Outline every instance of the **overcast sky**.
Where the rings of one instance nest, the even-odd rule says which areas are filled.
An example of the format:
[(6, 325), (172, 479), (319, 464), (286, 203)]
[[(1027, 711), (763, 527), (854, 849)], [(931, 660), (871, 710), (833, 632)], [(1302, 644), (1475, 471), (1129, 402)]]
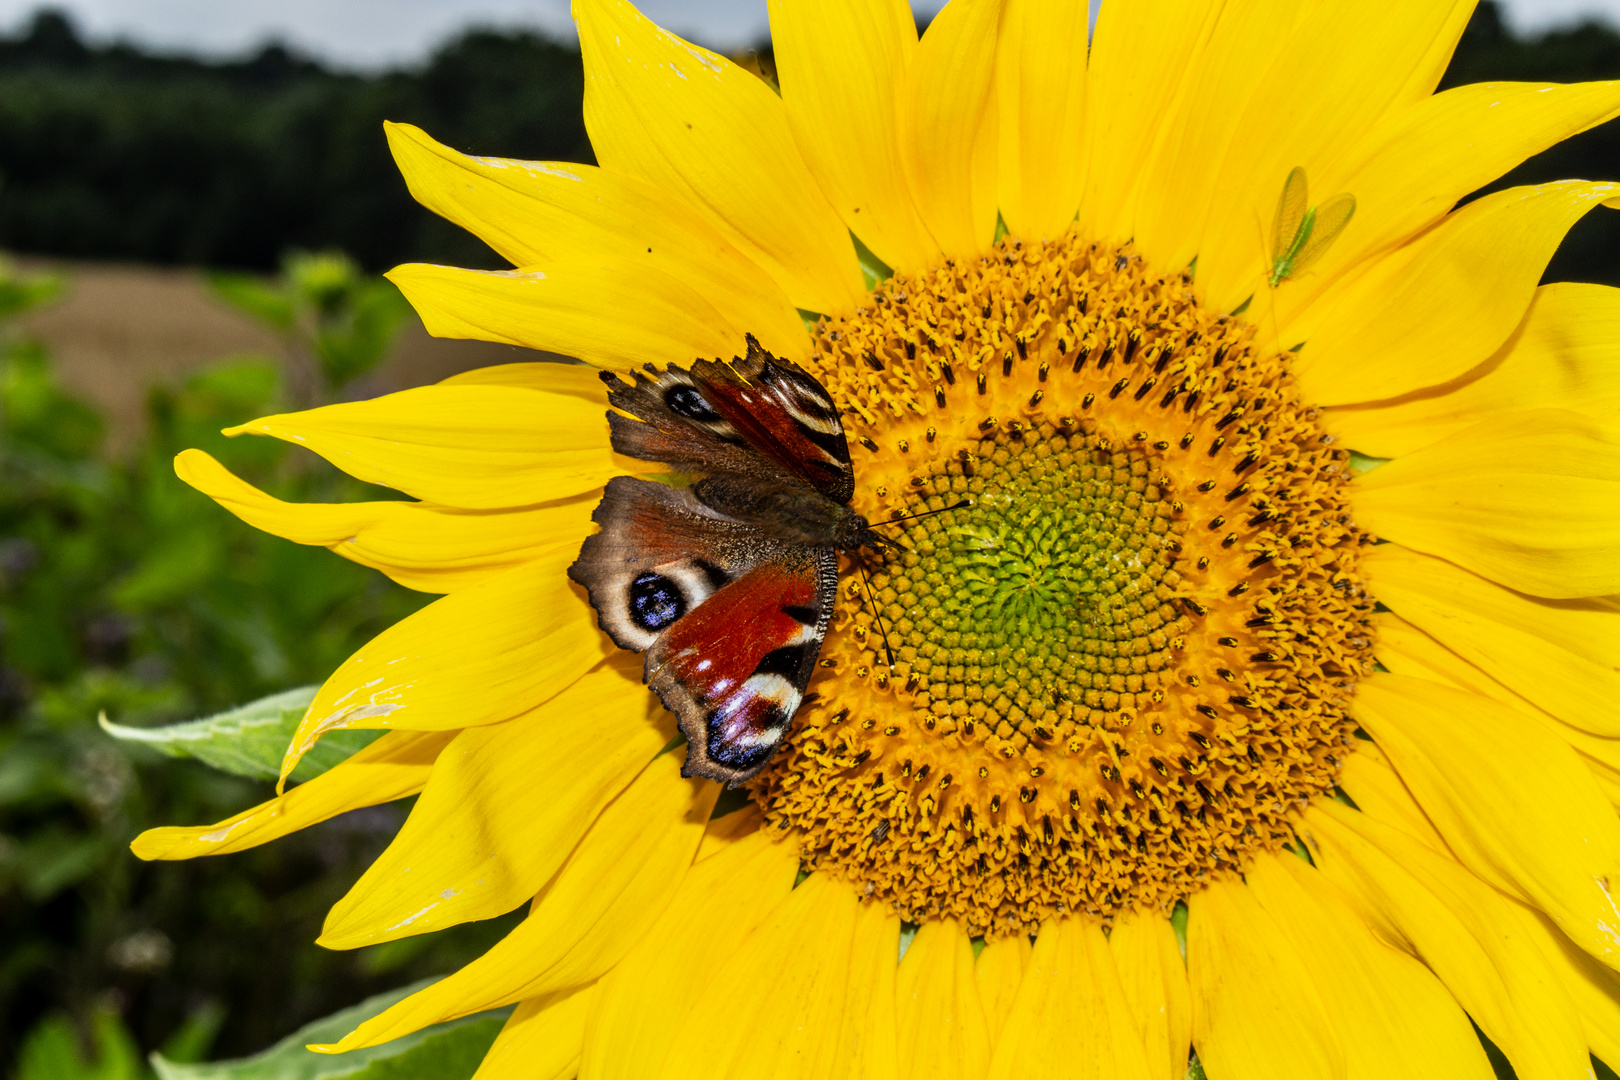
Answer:
[[(270, 38), (282, 39), (313, 55), (348, 66), (371, 67), (415, 61), (446, 37), (469, 24), (532, 26), (572, 37), (567, 0), (54, 0), (54, 5), (69, 11), (89, 37), (102, 40), (123, 36), (153, 47), (218, 55), (242, 54)], [(761, 40), (767, 28), (766, 0), (641, 0), (641, 9), (666, 27), (723, 49)], [(1595, 14), (1620, 27), (1620, 0), (1504, 0), (1504, 6), (1516, 28), (1531, 30), (1564, 24)], [(0, 0), (0, 27), (17, 27), (39, 5), (39, 0)], [(917, 0), (914, 6), (929, 13), (940, 6), (938, 0)]]

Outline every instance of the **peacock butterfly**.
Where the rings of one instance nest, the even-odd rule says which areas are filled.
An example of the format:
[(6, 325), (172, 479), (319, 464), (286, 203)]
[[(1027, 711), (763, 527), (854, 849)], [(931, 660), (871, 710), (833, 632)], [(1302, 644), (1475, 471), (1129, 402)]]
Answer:
[(593, 517), (600, 530), (586, 540), (568, 575), (587, 589), (601, 628), (622, 648), (647, 652), (643, 678), (678, 719), (689, 746), (683, 773), (739, 784), (757, 774), (779, 746), (806, 691), (835, 605), (839, 551), (893, 546), (849, 506), (854, 492), (853, 468), (838, 412), (821, 384), (797, 365), (770, 355), (749, 335), (746, 357), (725, 363), (698, 360), (688, 369), (648, 365), (628, 382), (606, 371), (612, 448), (635, 458), (666, 463), (691, 484), (679, 486), (623, 476), (611, 480)]

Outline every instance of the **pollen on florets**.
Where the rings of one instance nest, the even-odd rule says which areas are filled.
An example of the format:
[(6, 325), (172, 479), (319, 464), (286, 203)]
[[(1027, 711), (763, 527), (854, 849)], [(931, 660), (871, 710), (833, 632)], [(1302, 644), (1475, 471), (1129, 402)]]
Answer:
[(1286, 842), (1297, 806), (1331, 788), (1352, 727), (1344, 709), (1371, 648), (1370, 604), (1356, 572), (1362, 536), (1345, 514), (1345, 463), (1295, 396), (1286, 355), (1257, 346), (1251, 326), (1204, 310), (1182, 276), (1153, 276), (1131, 252), (1070, 238), (1038, 245), (1004, 242), (984, 258), (886, 282), (859, 313), (821, 322), (812, 370), (843, 407), (858, 478), (857, 508), (875, 522), (928, 510), (943, 512), (892, 529), (906, 551), (869, 564), (870, 590), (850, 573), (807, 705), (788, 744), (753, 786), (772, 823), (799, 830), (807, 863), (844, 876), (912, 919), (955, 916), (975, 933), (1024, 933), (1059, 911), (1166, 910), (1205, 879)]

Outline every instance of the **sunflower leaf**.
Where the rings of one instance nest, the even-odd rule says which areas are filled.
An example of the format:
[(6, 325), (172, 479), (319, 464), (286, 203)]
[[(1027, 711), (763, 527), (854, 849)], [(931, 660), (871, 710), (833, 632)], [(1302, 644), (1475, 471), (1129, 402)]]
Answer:
[[(197, 759), (227, 773), (259, 779), (275, 779), (288, 744), (318, 687), (308, 686), (285, 691), (203, 719), (155, 728), (139, 728), (111, 723), (103, 714), (99, 724), (110, 736), (125, 742), (142, 744), (170, 757)], [(293, 772), (293, 780), (305, 781), (331, 768), (382, 734), (371, 729), (333, 732), (321, 740)]]
[(257, 1055), (237, 1060), (199, 1064), (179, 1064), (155, 1052), (150, 1060), (159, 1080), (465, 1080), (472, 1076), (510, 1013), (510, 1007), (435, 1025), (381, 1045), (353, 1050), (341, 1055), (318, 1054), (305, 1048), (308, 1043), (334, 1043), (355, 1027), (436, 980), (431, 979), (367, 999), (360, 1004), (308, 1024)]

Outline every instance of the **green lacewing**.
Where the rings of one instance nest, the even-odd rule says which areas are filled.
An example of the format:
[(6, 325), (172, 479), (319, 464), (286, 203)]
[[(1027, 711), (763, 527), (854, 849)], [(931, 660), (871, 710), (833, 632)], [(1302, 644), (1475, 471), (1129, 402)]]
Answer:
[(1288, 176), (1279, 199), (1272, 236), (1272, 266), (1268, 281), (1273, 287), (1305, 270), (1327, 250), (1347, 225), (1356, 208), (1355, 198), (1347, 193), (1337, 194), (1319, 206), (1309, 207), (1308, 182), (1304, 168), (1296, 166)]

